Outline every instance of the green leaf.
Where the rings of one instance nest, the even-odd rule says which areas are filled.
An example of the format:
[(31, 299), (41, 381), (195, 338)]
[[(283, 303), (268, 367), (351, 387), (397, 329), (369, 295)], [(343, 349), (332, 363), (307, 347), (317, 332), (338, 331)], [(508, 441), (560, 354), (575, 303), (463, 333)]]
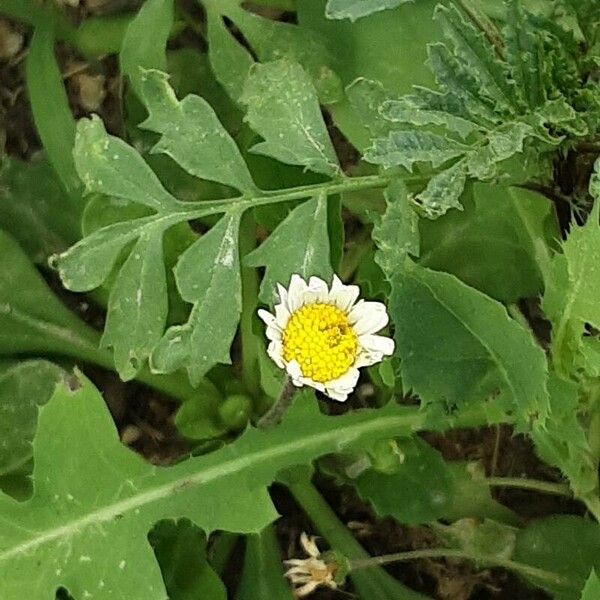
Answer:
[(424, 404), (443, 403), (448, 410), (483, 402), (489, 411), (506, 411), (514, 416), (520, 428), (527, 427), (530, 419), (537, 418), (543, 419), (547, 412), (546, 374), (547, 368), (544, 352), (535, 343), (530, 333), (510, 318), (502, 305), (446, 273), (435, 272), (415, 264), (407, 258), (404, 263), (399, 265), (391, 280), (390, 314), (395, 324), (396, 353), (401, 360), (401, 375), (404, 386), (420, 396)]
[(146, 362), (155, 346), (163, 335), (168, 310), (166, 277), (163, 259), (162, 228), (148, 228), (143, 231), (117, 276), (111, 290), (108, 306), (107, 320), (101, 342), (102, 347), (113, 348), (115, 365), (122, 380), (127, 381), (135, 377)]
[(244, 84), (254, 60), (248, 50), (230, 34), (218, 10), (214, 9), (209, 5), (207, 9), (207, 25), (208, 54), (211, 66), (216, 78), (233, 100), (238, 101), (243, 91)]
[(131, 85), (137, 95), (141, 96), (142, 74), (142, 69), (157, 69), (164, 72), (167, 68), (166, 47), (173, 24), (174, 17), (173, 0), (149, 0), (144, 3), (136, 16), (128, 26), (123, 40), (119, 58), (121, 73), (128, 77)]
[(369, 162), (388, 168), (396, 166), (402, 166), (412, 171), (414, 164), (420, 162), (428, 162), (437, 167), (454, 158), (464, 154), (469, 147), (449, 138), (445, 138), (433, 133), (425, 131), (408, 131), (391, 131), (386, 138), (375, 139), (372, 146), (365, 152), (364, 158)]
[(398, 264), (403, 262), (406, 252), (417, 257), (420, 251), (419, 226), (419, 220), (417, 215), (410, 205), (407, 189), (401, 180), (394, 180), (385, 192), (386, 204), (386, 211), (382, 217), (377, 220), (373, 229), (372, 236), (378, 248), (377, 257), (377, 262), (381, 267), (386, 275), (391, 276), (396, 269)]
[(568, 479), (574, 494), (583, 500), (590, 500), (598, 497), (598, 461), (593, 452), (580, 419), (578, 387), (575, 383), (563, 380), (552, 374), (549, 379), (548, 386), (550, 402), (550, 409), (548, 417), (544, 425), (536, 424), (531, 433), (538, 455), (549, 464), (559, 468)]
[(54, 53), (54, 18), (48, 11), (44, 18), (40, 19), (36, 26), (27, 54), (26, 67), (27, 90), (36, 127), (49, 160), (67, 193), (71, 196), (78, 199), (80, 195), (81, 183), (75, 168), (72, 152), (75, 140), (75, 122), (70, 110), (68, 100), (63, 81)]
[(337, 158), (322, 117), (316, 95), (309, 77), (300, 65), (286, 60), (280, 60), (263, 65), (259, 64), (254, 65), (246, 82), (241, 100), (248, 108), (246, 120), (253, 129), (263, 137), (264, 141), (250, 149), (254, 152), (275, 158), (285, 163), (303, 166), (310, 170), (332, 176), (339, 174), (340, 170)]
[(161, 138), (151, 151), (155, 153), (162, 153), (171, 157), (189, 173), (200, 178), (218, 182), (237, 189), (242, 192), (256, 192), (256, 187), (238, 148), (218, 119), (213, 109), (202, 97), (190, 95), (180, 102), (169, 84), (167, 75), (157, 71), (144, 71), (141, 80), (141, 92), (150, 117), (140, 126), (161, 134)]
[(160, 521), (152, 530), (148, 536), (159, 564), (166, 589), (170, 600), (197, 600), (204, 597), (213, 600), (226, 600), (227, 594), (224, 584), (208, 563), (206, 553), (207, 540), (202, 531), (186, 520), (177, 521)]
[(388, 441), (397, 459), (396, 469), (394, 474), (380, 473), (373, 469), (369, 469), (355, 479), (353, 483), (362, 499), (370, 501), (379, 517), (391, 516), (403, 524), (422, 524), (442, 518), (447, 505), (452, 502), (451, 493), (452, 483), (451, 474), (440, 454), (417, 437), (400, 440), (392, 440)]
[(461, 161), (455, 165), (439, 173), (431, 178), (424, 190), (414, 197), (414, 202), (423, 212), (428, 218), (433, 219), (443, 215), (452, 208), (462, 210), (462, 205), (460, 199), (464, 191), (466, 180), (466, 171), (465, 166)]
[(246, 539), (246, 547), (240, 582), (236, 594), (236, 600), (254, 600), (259, 597), (271, 600), (294, 600), (290, 587), (283, 577), (282, 560), (274, 528), (270, 525), (258, 534), (249, 535)]
[(600, 580), (596, 574), (595, 570), (593, 568), (584, 588), (582, 595), (580, 600), (594, 600), (600, 597)]
[(391, 102), (392, 94), (379, 82), (360, 77), (354, 80), (351, 84), (346, 87), (346, 96), (352, 108), (360, 118), (360, 123), (367, 128), (372, 136), (385, 136), (393, 127), (390, 123), (389, 119), (385, 118), (382, 113), (382, 108), (386, 102)]
[(383, 10), (394, 8), (406, 2), (410, 2), (413, 0), (328, 0), (326, 8), (326, 16), (330, 19), (349, 19), (354, 22), (358, 19)]
[(307, 280), (310, 276), (318, 276), (329, 281), (333, 273), (330, 258), (330, 244), (327, 223), (327, 209), (328, 197), (321, 195), (304, 202), (291, 211), (285, 219), (261, 246), (246, 256), (244, 260), (245, 264), (252, 267), (266, 266), (266, 270), (261, 284), (259, 297), (267, 304), (273, 303), (277, 297), (277, 284), (288, 286), (292, 274), (298, 274)]
[(591, 570), (600, 568), (600, 524), (577, 516), (567, 515), (555, 515), (532, 522), (518, 533), (514, 556), (514, 560), (562, 575), (573, 587), (569, 587), (549, 584), (547, 580), (526, 576), (530, 582), (550, 592), (556, 600), (580, 600), (582, 590)]
[(97, 350), (99, 335), (93, 330), (85, 325), (58, 300), (15, 241), (5, 233), (0, 230), (0, 253), (2, 257), (0, 275), (0, 355), (37, 354), (51, 353), (78, 358), (91, 358), (93, 362), (102, 361), (101, 353)]
[(130, 600), (162, 600), (167, 596), (164, 584), (147, 539), (148, 532), (156, 522), (164, 519), (187, 518), (208, 533), (218, 529), (256, 534), (277, 516), (266, 489), (281, 469), (309, 462), (320, 455), (361, 445), (367, 440), (410, 432), (422, 418), (415, 410), (393, 405), (384, 410), (355, 412), (341, 417), (328, 417), (319, 414), (315, 403), (305, 394), (298, 396), (296, 405), (280, 426), (268, 431), (249, 430), (235, 442), (212, 453), (187, 460), (173, 467), (158, 469), (120, 444), (114, 424), (101, 396), (88, 381), (79, 376), (81, 386), (74, 392), (60, 386), (51, 400), (41, 411), (38, 431), (34, 444), (34, 496), (22, 504), (0, 493), (0, 505), (5, 524), (0, 542), (0, 594), (4, 600), (44, 600), (60, 586), (67, 587), (74, 598), (84, 598), (86, 590), (99, 598), (124, 597)]
[(3, 196), (0, 205), (0, 227), (13, 236), (35, 263), (46, 265), (49, 255), (62, 252), (79, 239), (81, 232), (81, 215), (83, 203), (65, 195), (58, 179), (47, 161), (26, 163), (5, 156), (0, 165), (0, 187)]
[(471, 21), (466, 21), (455, 5), (446, 6), (438, 5), (433, 16), (440, 24), (446, 38), (452, 41), (456, 55), (476, 78), (479, 84), (481, 93), (488, 96), (499, 108), (510, 109), (516, 106), (514, 87), (510, 84), (505, 63), (494, 53), (493, 48), (482, 33), (472, 25)]
[(451, 273), (467, 284), (505, 303), (513, 303), (522, 298), (533, 297), (543, 293), (544, 277), (551, 259), (551, 245), (559, 236), (552, 206), (545, 197), (523, 189), (495, 184), (475, 183), (468, 187), (461, 199), (465, 211), (451, 211), (442, 220), (423, 220), (419, 223), (422, 252), (418, 263), (431, 269)]
[(600, 286), (600, 227), (599, 221), (600, 207), (600, 162), (597, 162), (589, 190), (595, 198), (594, 206), (585, 224), (581, 226), (573, 222), (568, 236), (562, 245), (563, 253), (555, 256), (552, 261), (547, 288), (542, 300), (542, 308), (552, 323), (552, 351), (553, 361), (559, 375), (567, 376), (572, 372), (576, 354), (579, 350), (585, 324), (588, 323), (600, 329), (600, 306), (597, 300), (597, 293)]
[(42, 360), (26, 360), (5, 365), (0, 363), (0, 411), (3, 415), (0, 426), (0, 434), (2, 441), (0, 445), (0, 477), (23, 467), (32, 457), (32, 443), (37, 423), (38, 409), (50, 399), (58, 382), (63, 375), (63, 371), (55, 364)]
[(217, 225), (199, 239), (182, 254), (175, 270), (176, 281), (182, 299), (194, 305), (187, 324), (169, 328), (155, 349), (151, 362), (152, 371), (162, 373), (169, 373), (183, 367), (187, 369), (192, 384), (196, 385), (204, 374), (217, 363), (230, 363), (229, 350), (238, 325), (241, 308), (241, 284), (238, 242), (238, 237), (241, 212), (233, 211), (222, 218)]
[(140, 203), (158, 212), (176, 209), (179, 202), (166, 191), (154, 173), (135, 150), (121, 139), (107, 134), (102, 121), (95, 115), (90, 119), (83, 119), (78, 122), (74, 153), (77, 170), (89, 193), (94, 192)]

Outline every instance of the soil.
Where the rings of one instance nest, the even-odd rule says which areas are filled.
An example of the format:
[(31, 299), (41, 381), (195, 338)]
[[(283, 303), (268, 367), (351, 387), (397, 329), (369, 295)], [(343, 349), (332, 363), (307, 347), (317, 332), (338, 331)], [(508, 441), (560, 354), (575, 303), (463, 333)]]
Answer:
[[(191, 449), (189, 444), (179, 436), (172, 420), (177, 404), (140, 384), (121, 382), (114, 373), (87, 366), (84, 370), (101, 391), (114, 418), (123, 442), (155, 464), (166, 465), (187, 455)], [(422, 560), (389, 566), (389, 572), (412, 588), (442, 600), (541, 600), (549, 597), (526, 586), (519, 578), (501, 570), (477, 570), (468, 563), (457, 561)], [(429, 434), (423, 437), (450, 460), (477, 460), (484, 465), (488, 474), (558, 480), (559, 474), (537, 460), (530, 443), (523, 437), (515, 435), (508, 426), (475, 430), (457, 430), (445, 435)], [(101, 115), (110, 131), (118, 134), (124, 130), (121, 97), (123, 89), (114, 56), (91, 63), (76, 55), (71, 48), (59, 44), (58, 54), (72, 110), (77, 118), (95, 111)], [(0, 20), (0, 25), (23, 37), (21, 46), (10, 56), (0, 56), (0, 152), (27, 160), (40, 148), (24, 86), (24, 64), (29, 33), (22, 25)], [(328, 478), (320, 477), (316, 483), (332, 507), (368, 551), (375, 555), (435, 546), (435, 541), (426, 527), (403, 527), (390, 519), (379, 520), (350, 488), (336, 486)], [(558, 513), (582, 514), (581, 504), (564, 499), (530, 492), (504, 489), (495, 492), (497, 499), (527, 520)], [(298, 541), (301, 531), (312, 532), (312, 526), (284, 489), (274, 487), (273, 496), (281, 516), (276, 525), (282, 549), (282, 559), (302, 556)], [(92, 326), (102, 329), (103, 312), (79, 296), (64, 291), (50, 272), (43, 275), (66, 304)], [(70, 9), (74, 18), (81, 20), (88, 14), (107, 14), (113, 10), (138, 4), (127, 0), (89, 0), (78, 8)], [(333, 137), (344, 168), (350, 168), (357, 160), (357, 153), (332, 125)], [(523, 307), (541, 341), (547, 338), (547, 324), (538, 318), (539, 312), (534, 302), (527, 302)], [(355, 597), (350, 586), (340, 591), (320, 590), (313, 595), (314, 600), (344, 600)], [(360, 225), (346, 213), (347, 244), (362, 232)], [(236, 573), (226, 573), (226, 580), (233, 584)], [(184, 35), (176, 43), (184, 46), (187, 39)]]

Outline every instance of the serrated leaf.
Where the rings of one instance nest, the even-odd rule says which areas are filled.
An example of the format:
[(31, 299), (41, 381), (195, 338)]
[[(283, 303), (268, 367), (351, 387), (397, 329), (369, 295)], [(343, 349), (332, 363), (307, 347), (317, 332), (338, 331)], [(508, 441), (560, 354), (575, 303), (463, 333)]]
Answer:
[(381, 112), (385, 119), (393, 122), (417, 125), (441, 125), (465, 138), (478, 127), (467, 110), (463, 100), (459, 97), (451, 93), (442, 94), (423, 88), (416, 88), (414, 94), (405, 96), (397, 100), (388, 100), (381, 105)]
[(32, 458), (32, 445), (37, 423), (38, 409), (50, 399), (58, 382), (64, 374), (61, 368), (50, 362), (43, 360), (27, 360), (20, 362), (12, 362), (6, 365), (0, 364), (0, 412), (2, 416), (0, 423), (0, 476), (8, 474), (24, 466)]
[(274, 529), (270, 526), (260, 533), (247, 536), (243, 567), (242, 568), (241, 577), (236, 594), (236, 600), (254, 600), (259, 597), (271, 600), (293, 600), (292, 592), (289, 585), (283, 576), (282, 561), (276, 535)]
[(516, 84), (516, 89), (527, 106), (533, 108), (545, 102), (545, 91), (543, 67), (544, 57), (542, 39), (528, 21), (521, 0), (510, 0), (507, 4), (507, 17), (504, 36), (506, 40), (506, 55), (512, 77)]
[(78, 122), (74, 153), (77, 171), (88, 192), (95, 192), (140, 203), (156, 211), (175, 209), (178, 201), (165, 190), (155, 174), (136, 151), (122, 140), (107, 134), (102, 121), (95, 115), (90, 119), (82, 119)]
[(395, 8), (406, 2), (411, 2), (414, 0), (328, 0), (325, 13), (328, 19), (349, 19), (354, 22), (358, 19), (380, 11)]
[(435, 167), (440, 166), (449, 160), (462, 155), (469, 150), (469, 147), (454, 140), (427, 131), (415, 130), (407, 130), (405, 131), (390, 131), (387, 137), (375, 139), (371, 147), (366, 150), (364, 157), (367, 161), (388, 168), (399, 166), (412, 170), (415, 163), (422, 162), (429, 162)]
[(196, 385), (202, 376), (217, 363), (230, 363), (229, 350), (238, 325), (241, 308), (241, 284), (238, 242), (239, 227), (241, 215), (240, 211), (233, 211), (222, 218), (217, 225), (199, 239), (182, 254), (175, 270), (176, 282), (182, 298), (194, 306), (187, 324), (169, 328), (155, 349), (151, 362), (152, 371), (163, 373), (169, 373), (183, 367), (187, 369), (192, 384)]
[(288, 164), (299, 165), (316, 172), (331, 176), (339, 175), (340, 169), (337, 158), (322, 117), (312, 82), (300, 65), (286, 60), (279, 60), (271, 63), (254, 65), (246, 82), (241, 100), (248, 108), (246, 120), (253, 129), (263, 137), (264, 141), (254, 146), (251, 151), (269, 156)]
[[(421, 397), (424, 405), (442, 402), (448, 410), (485, 402), (490, 410), (503, 410), (513, 414), (519, 428), (526, 428), (530, 419), (539, 417), (542, 421), (547, 412), (546, 359), (542, 349), (535, 344), (530, 332), (509, 317), (502, 305), (446, 273), (435, 272), (416, 265), (407, 258), (392, 276), (392, 292), (390, 302), (390, 314), (395, 324), (396, 353), (401, 360), (401, 373), (403, 384)], [(426, 315), (426, 318), (411, 318), (410, 315)]]
[(135, 17), (129, 24), (124, 36), (119, 56), (120, 70), (123, 75), (127, 76), (136, 94), (141, 96), (141, 85), (142, 69), (157, 69), (165, 72), (167, 67), (166, 48), (174, 18), (174, 0), (149, 0), (144, 3)]
[(387, 276), (391, 276), (399, 264), (403, 263), (406, 252), (417, 257), (420, 251), (419, 220), (417, 215), (410, 205), (407, 189), (401, 180), (394, 180), (385, 192), (386, 204), (386, 211), (383, 216), (376, 221), (372, 234), (373, 239), (378, 249), (376, 257), (377, 262)]
[(34, 496), (22, 504), (0, 493), (0, 503), (4, 524), (0, 545), (0, 594), (3, 600), (45, 600), (60, 586), (66, 587), (75, 598), (84, 598), (86, 591), (99, 600), (122, 597), (132, 600), (163, 600), (166, 596), (163, 580), (147, 539), (148, 532), (158, 520), (186, 517), (208, 533), (216, 529), (249, 533), (261, 530), (277, 516), (266, 489), (281, 469), (309, 462), (320, 455), (357, 446), (375, 438), (408, 433), (422, 418), (417, 411), (394, 405), (382, 410), (354, 412), (338, 418), (320, 415), (313, 400), (305, 394), (299, 395), (295, 406), (279, 426), (267, 432), (251, 429), (235, 442), (215, 452), (187, 460), (173, 467), (157, 469), (120, 444), (114, 424), (101, 396), (88, 381), (79, 376), (79, 389), (74, 392), (60, 386), (51, 400), (41, 411), (38, 431), (34, 444)]
[(461, 160), (459, 163), (437, 174), (430, 179), (425, 189), (414, 197), (414, 201), (422, 210), (427, 217), (431, 219), (435, 219), (443, 215), (449, 210), (453, 208), (462, 210), (462, 205), (460, 199), (465, 187), (466, 179), (466, 166)]
[(583, 590), (582, 595), (580, 600), (595, 600), (600, 597), (600, 580), (596, 574), (595, 569), (592, 570), (589, 577)]
[(111, 290), (107, 310), (107, 319), (101, 342), (101, 346), (113, 349), (115, 366), (122, 380), (127, 381), (135, 377), (143, 366), (163, 334), (168, 310), (166, 277), (163, 257), (162, 228), (147, 228), (141, 234), (115, 280)]
[(276, 287), (278, 283), (284, 286), (288, 286), (291, 276), (295, 273), (307, 279), (311, 276), (319, 276), (326, 280), (330, 280), (333, 273), (330, 256), (330, 243), (327, 222), (327, 207), (328, 199), (324, 194), (304, 202), (294, 209), (261, 246), (246, 256), (244, 262), (247, 266), (258, 267), (265, 266), (266, 270), (261, 284), (259, 297), (267, 304), (273, 303), (277, 297)]
[(208, 55), (211, 67), (218, 81), (233, 100), (238, 101), (243, 91), (244, 84), (254, 60), (248, 50), (231, 35), (224, 23), (220, 13), (209, 5), (207, 12), (207, 25)]
[(454, 50), (456, 55), (462, 63), (464, 68), (468, 68), (480, 85), (480, 93), (485, 94), (501, 109), (512, 109), (516, 107), (515, 95), (514, 90), (509, 81), (505, 64), (494, 52), (492, 47), (481, 32), (474, 27), (471, 22), (465, 20), (455, 5), (446, 6), (437, 5), (434, 15), (434, 19), (439, 22), (445, 35), (454, 45)]
[(584, 226), (572, 223), (570, 232), (562, 247), (563, 253), (555, 256), (552, 261), (547, 289), (542, 299), (542, 307), (553, 326), (552, 346), (553, 360), (559, 375), (566, 376), (572, 369), (581, 341), (585, 324), (589, 323), (596, 328), (600, 328), (600, 305), (597, 300), (597, 293), (600, 288), (600, 187), (599, 183), (600, 162), (597, 162), (590, 186), (590, 191), (595, 198), (594, 206)]
[(584, 429), (579, 419), (579, 390), (575, 383), (563, 380), (552, 374), (549, 379), (548, 385), (550, 405), (549, 415), (544, 425), (535, 425), (531, 433), (537, 453), (545, 461), (553, 466), (558, 467), (567, 478), (575, 495), (583, 500), (598, 496), (598, 462), (594, 455)]
[(170, 156), (189, 173), (200, 178), (218, 182), (244, 192), (256, 192), (256, 187), (238, 148), (217, 117), (211, 106), (201, 97), (189, 94), (180, 102), (168, 82), (168, 76), (158, 71), (144, 71), (141, 80), (141, 93), (150, 117), (140, 126), (160, 134), (161, 138), (152, 149), (152, 153), (161, 153)]

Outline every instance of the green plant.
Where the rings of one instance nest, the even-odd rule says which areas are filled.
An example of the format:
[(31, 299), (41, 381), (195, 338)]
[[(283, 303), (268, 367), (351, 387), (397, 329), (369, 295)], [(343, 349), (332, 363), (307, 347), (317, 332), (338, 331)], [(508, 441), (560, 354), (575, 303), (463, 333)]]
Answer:
[[(0, 596), (7, 600), (48, 598), (67, 593), (74, 598), (181, 599), (202, 597), (291, 598), (273, 525), (278, 516), (268, 490), (282, 485), (332, 549), (325, 554), (303, 537), (310, 558), (298, 562), (305, 592), (346, 583), (364, 600), (423, 598), (381, 567), (426, 558), (470, 561), (477, 567), (504, 568), (561, 600), (589, 600), (598, 594), (600, 494), (600, 363), (598, 291), (600, 287), (600, 11), (595, 0), (508, 0), (503, 8), (476, 0), (447, 1), (261, 0), (254, 12), (239, 0), (202, 0), (202, 19), (174, 0), (147, 0), (136, 14), (87, 19), (76, 28), (58, 6), (0, 0), (0, 13), (33, 28), (24, 75), (42, 153), (29, 162), (3, 155), (0, 171), (0, 412), (3, 418), (0, 452)], [(158, 468), (121, 445), (99, 389), (81, 372), (93, 364), (179, 403), (173, 422), (193, 455)], [(549, 480), (489, 474), (466, 456), (451, 461), (424, 437), (480, 427), (509, 428), (532, 444)], [(54, 49), (56, 39), (91, 59), (118, 52), (119, 73), (125, 80), (121, 127), (93, 113), (75, 121)], [(378, 517), (425, 529), (434, 547), (398, 549), (372, 556), (353, 537), (314, 483), (350, 488)], [(492, 496), (500, 486), (571, 498), (570, 515), (547, 514), (530, 522)], [(313, 304), (344, 305), (333, 316), (316, 308), (296, 338), (297, 364), (278, 345), (305, 292)], [(103, 319), (101, 334), (64, 306), (69, 291), (84, 295)], [(307, 335), (326, 337), (325, 316), (338, 337), (318, 359), (303, 347)], [(363, 312), (376, 322), (363, 329), (355, 307), (358, 291), (343, 287), (337, 275), (380, 303)], [(243, 543), (244, 565), (236, 592), (224, 572), (235, 545)], [(397, 48), (417, 45), (426, 62), (389, 51), (396, 25), (405, 34)], [(296, 387), (306, 384), (349, 404), (344, 415), (334, 416), (329, 401)], [(345, 344), (334, 368), (327, 362), (340, 338)], [(206, 52), (185, 46), (200, 36)], [(352, 372), (339, 388), (328, 384)]]

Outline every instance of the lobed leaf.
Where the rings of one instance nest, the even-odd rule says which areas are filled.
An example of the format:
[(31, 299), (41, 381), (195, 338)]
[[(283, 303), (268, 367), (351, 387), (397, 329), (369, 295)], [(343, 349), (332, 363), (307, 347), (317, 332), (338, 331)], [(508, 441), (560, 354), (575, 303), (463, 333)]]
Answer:
[(193, 386), (197, 384), (203, 375), (217, 363), (230, 363), (229, 350), (238, 325), (241, 309), (241, 285), (238, 240), (241, 212), (233, 211), (224, 216), (211, 230), (202, 236), (182, 254), (175, 269), (176, 282), (182, 299), (194, 305), (187, 323), (169, 328), (154, 350), (151, 362), (152, 370), (159, 373), (169, 373), (185, 366)]
[(4, 600), (45, 600), (61, 585), (77, 599), (92, 593), (99, 600), (122, 596), (132, 600), (163, 600), (166, 596), (165, 586), (147, 539), (148, 532), (160, 519), (187, 518), (208, 533), (217, 529), (248, 533), (261, 531), (277, 515), (265, 489), (282, 469), (309, 462), (320, 455), (357, 446), (381, 436), (408, 434), (422, 418), (415, 410), (397, 406), (375, 411), (358, 411), (338, 418), (321, 415), (306, 394), (299, 396), (295, 406), (279, 427), (269, 431), (249, 430), (236, 441), (210, 454), (193, 458), (168, 468), (156, 468), (120, 444), (115, 427), (100, 395), (86, 379), (79, 375), (79, 389), (73, 392), (62, 386), (58, 388), (50, 402), (42, 408), (35, 443), (34, 496), (22, 504), (0, 493), (0, 504), (5, 524), (0, 539), (0, 594)]
[(333, 274), (330, 255), (330, 242), (327, 223), (327, 210), (328, 198), (324, 195), (320, 195), (304, 202), (291, 211), (284, 221), (275, 229), (263, 244), (245, 257), (244, 261), (246, 265), (253, 267), (265, 266), (266, 270), (261, 284), (259, 298), (268, 304), (275, 302), (277, 297), (277, 284), (288, 286), (292, 274), (296, 273), (307, 279), (311, 276), (319, 276), (326, 280), (330, 280)]
[(111, 288), (107, 311), (107, 319), (101, 342), (101, 346), (113, 349), (115, 366), (122, 380), (127, 381), (133, 379), (144, 365), (163, 334), (168, 310), (166, 278), (163, 255), (163, 229), (154, 227), (143, 230), (129, 256), (120, 270)]
[(339, 164), (320, 111), (314, 88), (308, 76), (300, 65), (286, 60), (279, 60), (271, 63), (254, 65), (246, 82), (241, 100), (247, 107), (246, 122), (265, 139), (253, 147), (251, 151), (275, 158), (285, 163), (303, 166), (310, 170), (334, 177), (340, 172)]
[(74, 153), (77, 171), (88, 192), (95, 192), (143, 204), (158, 212), (178, 209), (178, 201), (166, 191), (155, 174), (135, 150), (119, 138), (108, 135), (101, 120), (95, 115), (90, 119), (82, 119), (78, 122)]
[(171, 157), (189, 173), (200, 178), (218, 182), (246, 193), (256, 192), (256, 187), (238, 148), (217, 117), (211, 106), (201, 96), (189, 95), (180, 102), (168, 82), (168, 76), (158, 71), (144, 71), (141, 80), (141, 94), (150, 116), (140, 126), (160, 134), (160, 138), (151, 152), (165, 154)]

